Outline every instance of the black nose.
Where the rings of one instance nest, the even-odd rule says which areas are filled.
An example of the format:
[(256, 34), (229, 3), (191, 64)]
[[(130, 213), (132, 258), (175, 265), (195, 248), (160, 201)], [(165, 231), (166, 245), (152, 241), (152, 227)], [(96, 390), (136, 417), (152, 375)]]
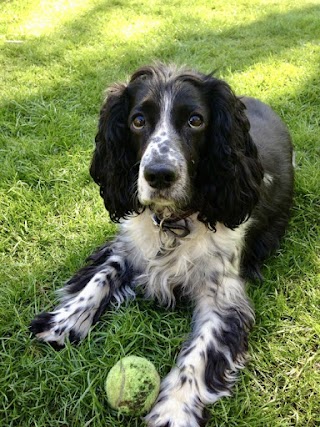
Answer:
[(147, 165), (144, 169), (144, 176), (150, 186), (157, 189), (162, 189), (169, 188), (178, 178), (178, 172), (176, 168), (172, 166), (159, 164), (153, 164)]

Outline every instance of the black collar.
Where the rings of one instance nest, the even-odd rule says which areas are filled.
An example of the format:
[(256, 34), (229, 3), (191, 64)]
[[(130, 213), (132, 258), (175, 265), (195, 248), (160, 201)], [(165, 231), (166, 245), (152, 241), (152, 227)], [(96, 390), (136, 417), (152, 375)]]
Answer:
[(190, 228), (190, 222), (187, 218), (190, 214), (185, 217), (179, 218), (166, 218), (160, 219), (156, 214), (152, 214), (152, 219), (154, 224), (162, 231), (167, 232), (173, 235), (174, 237), (183, 238), (189, 235), (191, 231)]

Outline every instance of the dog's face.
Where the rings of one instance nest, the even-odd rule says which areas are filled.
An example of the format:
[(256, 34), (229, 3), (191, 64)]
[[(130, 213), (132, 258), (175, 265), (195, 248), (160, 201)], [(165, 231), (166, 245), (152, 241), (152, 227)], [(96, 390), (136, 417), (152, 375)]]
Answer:
[(211, 76), (188, 70), (159, 64), (141, 69), (133, 74), (128, 84), (113, 85), (101, 110), (95, 150), (90, 171), (93, 178), (100, 185), (100, 192), (112, 220), (117, 221), (133, 213), (140, 213), (143, 208), (148, 207), (159, 216), (183, 217), (192, 212), (198, 212), (198, 219), (214, 228), (217, 220), (232, 228), (244, 221), (250, 214), (259, 197), (263, 171), (257, 155), (257, 149), (249, 134), (249, 123), (244, 111), (245, 107), (226, 83)]
[(152, 77), (136, 79), (128, 88), (130, 100), (130, 110), (128, 118), (128, 126), (131, 134), (130, 139), (137, 154), (137, 159), (140, 163), (138, 175), (137, 190), (138, 199), (143, 206), (148, 206), (160, 215), (163, 211), (174, 213), (187, 208), (195, 190), (194, 179), (197, 170), (200, 154), (205, 144), (207, 127), (209, 122), (209, 114), (208, 107), (198, 88), (190, 81), (168, 78), (166, 80)]

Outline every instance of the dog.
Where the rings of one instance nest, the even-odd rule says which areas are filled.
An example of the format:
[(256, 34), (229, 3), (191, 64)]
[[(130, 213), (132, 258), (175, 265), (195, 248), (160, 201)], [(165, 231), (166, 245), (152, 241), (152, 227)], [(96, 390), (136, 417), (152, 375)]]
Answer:
[(288, 222), (293, 193), (293, 152), (291, 138), (286, 126), (271, 108), (254, 98), (236, 96), (228, 84), (216, 77), (173, 65), (156, 64), (138, 69), (127, 83), (111, 85), (101, 110), (95, 148), (90, 170), (91, 175), (100, 188), (100, 193), (112, 221), (121, 223), (116, 238), (97, 250), (89, 259), (87, 265), (78, 271), (65, 285), (61, 302), (54, 311), (38, 315), (31, 325), (31, 330), (39, 339), (57, 347), (63, 346), (67, 339), (73, 342), (82, 340), (107, 307), (114, 302), (119, 304), (134, 296), (138, 288), (145, 296), (167, 306), (174, 306), (176, 298), (187, 297), (194, 306), (192, 333), (178, 355), (176, 365), (162, 382), (158, 399), (145, 420), (149, 427), (198, 427), (206, 424), (206, 406), (229, 394), (238, 372), (246, 363), (249, 332), (254, 322), (254, 311), (244, 289), (247, 279), (262, 280), (261, 267), (265, 259), (278, 247)]

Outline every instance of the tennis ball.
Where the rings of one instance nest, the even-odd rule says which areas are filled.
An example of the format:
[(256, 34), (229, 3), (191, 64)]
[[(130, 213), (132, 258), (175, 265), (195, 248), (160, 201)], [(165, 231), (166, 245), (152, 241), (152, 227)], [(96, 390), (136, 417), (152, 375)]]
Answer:
[(160, 378), (153, 364), (145, 358), (134, 356), (127, 356), (118, 361), (109, 372), (106, 381), (105, 387), (108, 401), (111, 407), (124, 414), (142, 415), (150, 410), (159, 393), (160, 385)]

